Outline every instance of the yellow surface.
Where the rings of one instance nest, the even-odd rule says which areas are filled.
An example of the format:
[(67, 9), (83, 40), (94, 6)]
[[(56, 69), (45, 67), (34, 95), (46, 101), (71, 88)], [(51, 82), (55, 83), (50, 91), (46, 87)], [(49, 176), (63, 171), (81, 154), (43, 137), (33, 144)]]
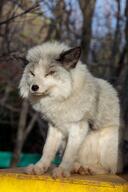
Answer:
[(69, 179), (59, 179), (55, 180), (51, 178), (52, 177), (46, 175), (42, 176), (26, 175), (22, 173), (15, 173), (1, 172), (0, 175), (0, 192), (128, 192), (128, 182), (124, 179), (118, 176), (111, 175), (99, 176), (91, 176), (81, 177), (76, 176), (72, 177)]

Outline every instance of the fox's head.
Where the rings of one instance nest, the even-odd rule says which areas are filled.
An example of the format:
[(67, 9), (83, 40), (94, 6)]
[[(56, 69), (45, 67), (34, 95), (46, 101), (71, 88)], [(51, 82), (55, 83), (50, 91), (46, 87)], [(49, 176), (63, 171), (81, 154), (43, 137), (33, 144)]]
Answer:
[(24, 98), (28, 98), (32, 95), (36, 97), (40, 96), (41, 97), (67, 98), (71, 93), (72, 89), (72, 73), (77, 64), (80, 57), (81, 50), (80, 47), (73, 48), (71, 49), (66, 46), (66, 45), (58, 43), (58, 42), (51, 43), (47, 42), (49, 43), (45, 43), (42, 45), (36, 46), (28, 51), (27, 58), (28, 63), (25, 68), (21, 79), (19, 87), (20, 89), (20, 95)]

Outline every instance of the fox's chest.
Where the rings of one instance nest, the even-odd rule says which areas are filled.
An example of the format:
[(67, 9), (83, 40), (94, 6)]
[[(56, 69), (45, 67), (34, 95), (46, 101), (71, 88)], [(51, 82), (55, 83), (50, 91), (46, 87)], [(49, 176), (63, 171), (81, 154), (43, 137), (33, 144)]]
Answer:
[(38, 102), (34, 104), (33, 103), (33, 108), (37, 111), (41, 113), (43, 119), (47, 120), (50, 123), (54, 126), (60, 129), (65, 132), (67, 132), (68, 129), (70, 129), (70, 126), (69, 126), (71, 123), (78, 122), (84, 119), (86, 115), (86, 120), (90, 118), (90, 114), (88, 110), (85, 105), (79, 106), (78, 106), (76, 102), (74, 105), (71, 105), (65, 106), (65, 103), (64, 105), (56, 103), (48, 102), (42, 101), (44, 102)]
[(37, 103), (33, 105), (33, 108), (37, 111), (41, 113), (43, 119), (47, 120), (48, 122), (54, 124), (52, 125), (58, 126), (64, 124), (66, 124), (69, 120), (71, 118), (67, 118), (66, 115), (66, 111), (61, 108), (61, 110), (59, 106), (51, 104), (43, 103)]

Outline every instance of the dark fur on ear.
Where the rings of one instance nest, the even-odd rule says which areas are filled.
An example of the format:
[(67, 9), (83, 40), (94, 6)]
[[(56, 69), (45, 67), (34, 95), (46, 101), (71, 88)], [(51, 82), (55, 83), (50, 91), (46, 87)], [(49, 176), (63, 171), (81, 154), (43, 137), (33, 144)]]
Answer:
[(13, 55), (13, 56), (16, 60), (21, 61), (23, 67), (24, 67), (30, 62), (24, 57), (26, 56), (19, 56), (18, 54), (18, 56), (14, 54)]
[(64, 68), (69, 69), (74, 68), (76, 65), (80, 57), (81, 53), (81, 49), (80, 47), (76, 47), (71, 49), (70, 49), (61, 53), (58, 59), (55, 60), (59, 62), (60, 62)]
[(23, 61), (23, 65), (26, 66), (29, 62), (25, 57), (21, 57), (19, 58)]

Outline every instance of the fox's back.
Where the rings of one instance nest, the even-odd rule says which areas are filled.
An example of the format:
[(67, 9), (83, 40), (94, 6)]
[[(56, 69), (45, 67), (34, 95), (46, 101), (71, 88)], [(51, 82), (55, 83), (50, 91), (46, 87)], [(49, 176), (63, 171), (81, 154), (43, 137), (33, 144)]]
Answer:
[(116, 91), (112, 86), (111, 84), (104, 80), (103, 79), (95, 78), (96, 82), (97, 81), (99, 91), (98, 89), (97, 109), (96, 110), (96, 125), (101, 127), (102, 126), (107, 127), (111, 126), (110, 127), (114, 125), (115, 127), (119, 127), (120, 121), (119, 123), (120, 117), (120, 112), (119, 99)]

